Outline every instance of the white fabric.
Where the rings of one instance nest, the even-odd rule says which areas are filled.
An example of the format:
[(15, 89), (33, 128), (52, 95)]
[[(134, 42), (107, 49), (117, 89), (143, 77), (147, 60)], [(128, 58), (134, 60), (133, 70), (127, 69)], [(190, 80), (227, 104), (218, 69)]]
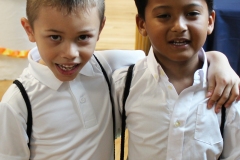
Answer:
[[(30, 64), (23, 72), (19, 79), (23, 84), (29, 96), (31, 102), (33, 115), (33, 127), (31, 141), (31, 159), (40, 160), (108, 160), (113, 159), (113, 140), (112, 117), (112, 112), (109, 94), (108, 87), (101, 70), (93, 56), (87, 64), (86, 64), (74, 81), (66, 82), (60, 82), (48, 68), (36, 62), (41, 58), (36, 48), (30, 52), (28, 59)], [(22, 96), (19, 90), (15, 85), (11, 85), (3, 97), (0, 106), (0, 160), (25, 160), (29, 159), (29, 150), (27, 146), (28, 138), (26, 132), (27, 109)], [(122, 61), (122, 66), (131, 64), (144, 57), (143, 51), (112, 51), (112, 54), (105, 54), (105, 51), (99, 51), (95, 54), (103, 60), (106, 55), (108, 60), (116, 61), (119, 67)], [(105, 61), (101, 61), (106, 67), (107, 72), (111, 74), (112, 70), (116, 69), (115, 63), (109, 64)], [(129, 54), (135, 54), (135, 57), (129, 58)], [(117, 55), (121, 52), (121, 56)]]
[[(207, 98), (205, 97), (207, 89), (206, 77), (207, 71), (207, 62), (205, 54), (202, 49), (199, 53), (199, 57), (202, 57), (204, 62), (203, 68), (196, 71), (194, 75), (194, 85), (185, 89), (178, 95), (173, 85), (168, 80), (167, 76), (161, 67), (157, 62), (151, 49), (148, 57), (138, 62), (134, 68), (133, 77), (129, 95), (126, 104), (126, 123), (129, 133), (128, 149), (129, 160), (216, 160), (221, 153), (223, 148), (223, 143), (219, 127), (221, 123), (221, 114), (215, 114), (214, 109), (207, 109)], [(225, 160), (240, 160), (240, 102), (235, 102), (228, 111), (226, 120), (223, 155)], [(116, 105), (120, 106), (122, 112), (122, 94), (127, 68), (114, 71), (113, 77), (115, 88)]]

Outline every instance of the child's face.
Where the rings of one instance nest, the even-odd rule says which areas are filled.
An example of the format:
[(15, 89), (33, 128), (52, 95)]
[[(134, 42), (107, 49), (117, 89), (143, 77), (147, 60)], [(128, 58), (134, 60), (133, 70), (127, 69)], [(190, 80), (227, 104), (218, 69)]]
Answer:
[(42, 59), (41, 63), (49, 67), (54, 74), (59, 80), (64, 81), (70, 81), (74, 79), (82, 68), (88, 62), (92, 55), (95, 49), (96, 43), (99, 38), (100, 33), (104, 25), (104, 21), (100, 25), (100, 21), (97, 7), (93, 7), (86, 11), (79, 9), (77, 11), (67, 15), (64, 11), (60, 11), (55, 8), (47, 7), (42, 7), (39, 11), (38, 18), (34, 21), (34, 25), (33, 30), (26, 19), (22, 19), (22, 24), (26, 31), (29, 37), (30, 41), (36, 42)]
[(168, 61), (181, 62), (186, 61), (192, 58), (203, 45), (206, 39), (207, 34), (211, 33), (213, 29), (215, 13), (214, 12), (209, 16), (207, 4), (206, 4), (205, 0), (149, 0), (145, 10), (145, 20), (144, 20), (137, 16), (137, 24), (141, 33), (145, 36), (148, 35), (150, 40), (153, 47), (153, 50), (158, 61)]

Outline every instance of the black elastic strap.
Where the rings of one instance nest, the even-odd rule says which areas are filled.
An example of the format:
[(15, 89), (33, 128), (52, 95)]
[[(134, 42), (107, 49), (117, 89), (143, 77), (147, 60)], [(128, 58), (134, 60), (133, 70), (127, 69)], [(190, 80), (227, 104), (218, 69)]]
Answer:
[(129, 66), (126, 79), (125, 84), (125, 86), (123, 94), (123, 99), (122, 114), (121, 119), (122, 117), (122, 125), (121, 129), (122, 127), (121, 134), (121, 145), (120, 160), (124, 160), (124, 152), (125, 140), (125, 136), (126, 120), (126, 116), (125, 105), (127, 98), (129, 94), (132, 78), (133, 68), (134, 68), (134, 64), (130, 66)]
[(222, 137), (223, 139), (224, 134), (223, 136), (224, 132), (224, 128), (226, 115), (226, 109), (223, 105), (221, 111), (222, 112), (221, 115), (222, 113), (221, 118), (221, 124), (220, 129)]
[[(226, 109), (223, 105), (222, 107), (221, 112), (222, 116), (221, 114), (221, 122), (220, 131), (223, 139), (224, 141), (224, 128), (226, 117)], [(220, 154), (220, 157), (217, 159), (220, 160), (221, 156)]]
[(116, 125), (115, 114), (114, 102), (113, 101), (112, 95), (110, 82), (108, 78), (107, 74), (102, 65), (95, 55), (93, 55), (98, 63), (103, 73), (108, 85), (110, 98), (111, 103), (112, 107), (112, 111), (113, 125), (113, 134), (114, 150), (114, 160), (115, 158), (115, 132), (116, 134), (115, 129)]
[(27, 134), (29, 139), (28, 146), (30, 150), (30, 144), (32, 129), (32, 113), (31, 104), (29, 100), (28, 94), (26, 93), (25, 89), (20, 81), (16, 80), (14, 80), (13, 83), (16, 84), (20, 91), (23, 97), (26, 104), (28, 113), (27, 122)]

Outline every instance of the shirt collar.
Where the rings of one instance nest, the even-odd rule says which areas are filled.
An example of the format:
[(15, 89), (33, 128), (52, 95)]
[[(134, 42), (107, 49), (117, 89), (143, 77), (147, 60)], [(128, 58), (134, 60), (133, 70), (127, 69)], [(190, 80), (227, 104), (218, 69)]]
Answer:
[[(45, 85), (54, 90), (56, 90), (61, 86), (63, 82), (56, 78), (55, 76), (50, 69), (46, 66), (38, 63), (38, 62), (41, 58), (38, 50), (36, 46), (35, 48), (34, 48), (30, 51), (28, 56), (29, 64), (29, 69), (31, 74), (38, 80)], [(94, 76), (95, 74), (95, 73), (91, 64), (92, 62), (93, 64), (93, 56), (85, 65), (81, 70), (79, 74), (81, 74), (87, 76)]]
[(147, 59), (147, 64), (150, 71), (156, 81), (159, 81), (160, 77), (165, 79), (169, 79), (168, 78), (164, 71), (160, 65), (157, 61), (153, 52), (153, 51), (152, 47), (151, 47), (148, 54)]
[[(154, 55), (152, 47), (151, 47), (148, 54), (147, 59), (147, 64), (150, 71), (152, 75), (156, 81), (159, 81), (160, 78), (168, 79), (168, 78), (164, 71), (160, 65), (157, 61)], [(207, 71), (208, 67), (207, 58), (204, 50), (201, 48), (198, 53), (199, 58), (203, 61), (203, 67), (195, 72), (194, 77), (194, 81), (196, 80), (200, 80), (204, 86), (206, 85), (207, 77)]]
[(199, 80), (202, 84), (204, 88), (207, 84), (207, 74), (208, 66), (207, 57), (205, 51), (204, 52), (203, 48), (201, 48), (198, 53), (198, 56), (201, 61), (202, 59), (203, 64), (202, 68), (198, 70), (194, 73), (194, 83), (198, 82)]

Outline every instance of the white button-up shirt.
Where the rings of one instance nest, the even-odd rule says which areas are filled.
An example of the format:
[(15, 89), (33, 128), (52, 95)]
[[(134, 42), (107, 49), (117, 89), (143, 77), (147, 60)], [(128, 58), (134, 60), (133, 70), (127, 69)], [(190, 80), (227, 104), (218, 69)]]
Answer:
[[(129, 160), (216, 160), (222, 152), (223, 154), (223, 159), (236, 160), (240, 160), (240, 102), (233, 103), (227, 114), (224, 135), (224, 150), (223, 147), (223, 142), (220, 131), (221, 115), (214, 112), (214, 108), (207, 110), (207, 100), (206, 96), (207, 86), (206, 80), (207, 74), (207, 61), (206, 56), (203, 50), (199, 51), (199, 56), (204, 63), (202, 69), (197, 70), (194, 75), (194, 81), (193, 85), (185, 89), (178, 95), (174, 87), (169, 81), (167, 76), (161, 66), (157, 62), (151, 49), (150, 52), (146, 58), (136, 63), (133, 74), (132, 82), (129, 95), (125, 106), (127, 119), (126, 124), (129, 132), (128, 153)], [(121, 113), (122, 109), (122, 100), (123, 88), (126, 76), (127, 68), (117, 70), (113, 75), (115, 87), (115, 102), (119, 107)]]
[[(31, 154), (27, 145), (28, 139), (26, 132), (27, 110), (26, 105), (20, 92), (15, 84), (11, 85), (3, 97), (0, 106), (0, 160), (28, 160), (30, 154), (32, 159), (45, 160), (113, 160), (113, 134), (112, 111), (109, 94), (109, 90), (106, 81), (98, 64), (93, 56), (73, 81), (63, 82), (58, 80), (47, 66), (42, 65), (36, 62), (41, 58), (36, 47), (29, 53), (29, 66), (24, 71), (19, 79), (25, 87), (32, 105), (33, 123), (31, 142)], [(103, 65), (110, 77), (113, 70), (119, 67), (128, 65), (136, 62), (138, 59), (146, 57), (142, 51), (124, 51), (118, 50), (110, 51), (99, 51), (95, 53)]]

